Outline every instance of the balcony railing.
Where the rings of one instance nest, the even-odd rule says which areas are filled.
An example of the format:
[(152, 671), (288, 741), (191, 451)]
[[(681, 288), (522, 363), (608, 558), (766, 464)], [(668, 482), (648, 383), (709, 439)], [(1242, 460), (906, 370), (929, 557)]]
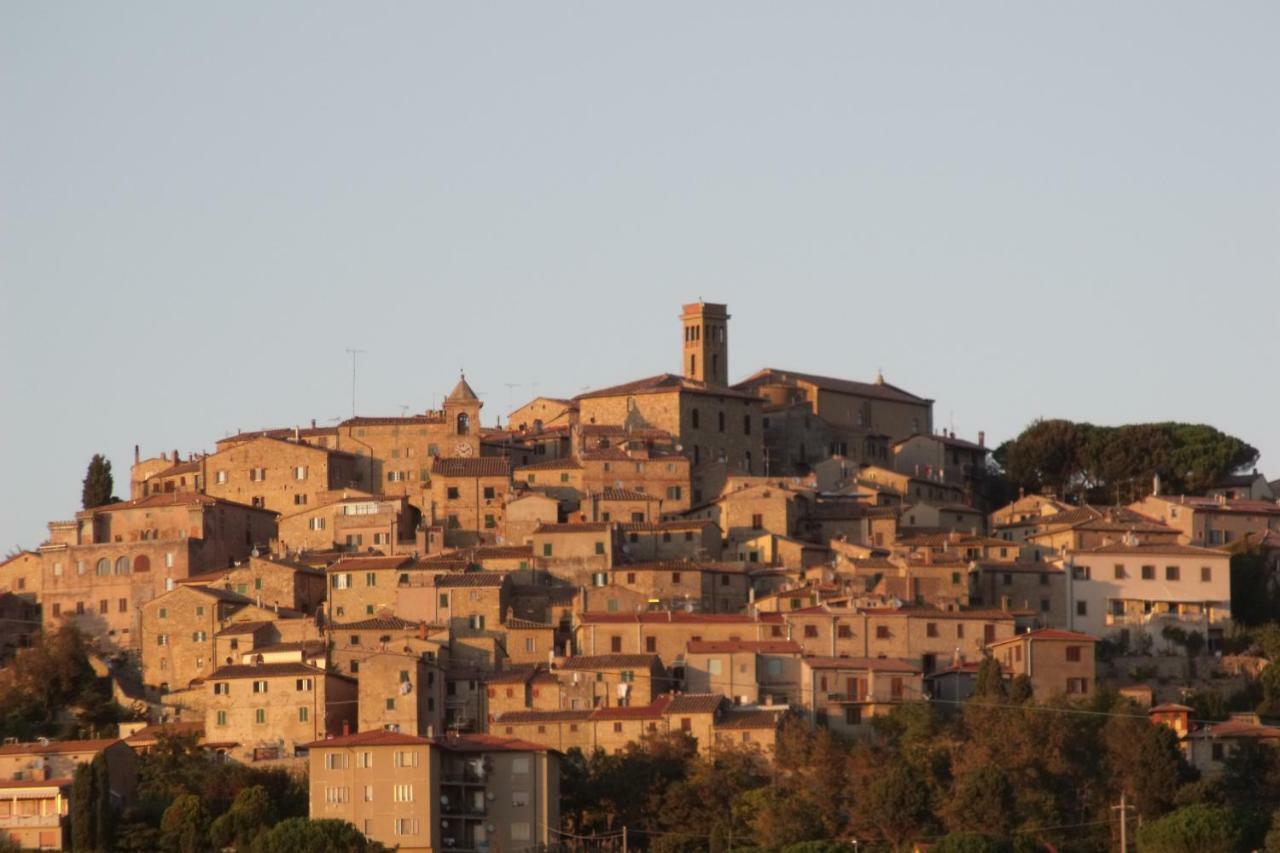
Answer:
[(56, 827), (60, 825), (64, 817), (57, 815), (12, 815), (8, 816), (0, 816), (0, 828), (10, 829), (17, 828), (35, 828)]
[(471, 768), (463, 769), (449, 769), (444, 772), (442, 781), (446, 784), (457, 784), (480, 785), (484, 784), (485, 778), (483, 773)]

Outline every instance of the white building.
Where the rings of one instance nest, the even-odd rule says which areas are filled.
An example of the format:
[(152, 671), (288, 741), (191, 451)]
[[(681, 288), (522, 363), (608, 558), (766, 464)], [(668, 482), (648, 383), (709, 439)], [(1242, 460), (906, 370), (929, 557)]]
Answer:
[(1142, 543), (1131, 540), (1067, 553), (1068, 628), (1102, 637), (1128, 632), (1131, 639), (1140, 632), (1150, 633), (1158, 643), (1163, 625), (1198, 631), (1208, 640), (1218, 640), (1230, 619), (1230, 556), (1223, 551), (1169, 543)]

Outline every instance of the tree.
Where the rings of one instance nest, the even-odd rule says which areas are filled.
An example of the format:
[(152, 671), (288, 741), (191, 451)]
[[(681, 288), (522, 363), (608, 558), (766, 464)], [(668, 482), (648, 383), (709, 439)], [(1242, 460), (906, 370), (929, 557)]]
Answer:
[(990, 833), (1004, 835), (1013, 828), (1016, 815), (1015, 793), (1007, 775), (997, 769), (989, 767), (976, 767), (957, 778), (950, 798), (943, 810), (947, 823), (953, 830)]
[(82, 502), (84, 509), (90, 509), (119, 501), (113, 495), (113, 480), (110, 461), (101, 454), (94, 454), (89, 464), (83, 481)]
[(988, 835), (971, 832), (961, 832), (947, 835), (929, 847), (929, 853), (1012, 853), (1013, 847), (1008, 841)]
[(209, 840), (207, 836), (208, 818), (199, 796), (195, 794), (185, 794), (175, 799), (165, 811), (160, 824), (162, 848), (170, 853), (197, 853), (209, 849)]
[(217, 848), (234, 847), (238, 850), (247, 850), (257, 835), (275, 821), (275, 811), (266, 789), (261, 784), (240, 789), (228, 811), (213, 821), (210, 830), (210, 834)]
[(1140, 827), (1137, 840), (1139, 853), (1236, 853), (1241, 843), (1241, 833), (1237, 815), (1227, 808), (1208, 804), (1198, 804), (1185, 807)]
[(930, 791), (921, 778), (902, 762), (888, 764), (884, 772), (872, 778), (854, 797), (856, 819), (863, 828), (896, 849), (930, 829), (932, 818)]
[(1036, 420), (1015, 439), (1001, 445), (994, 453), (994, 458), (1005, 470), (1012, 485), (1033, 493), (1049, 491), (1063, 496), (1082, 472), (1085, 435), (1078, 426), (1070, 421), (1059, 420)]
[(1004, 699), (1006, 695), (1006, 689), (1000, 664), (993, 657), (985, 656), (979, 665), (975, 680), (974, 696), (983, 699)]
[(1259, 684), (1261, 688), (1263, 699), (1256, 710), (1260, 715), (1272, 717), (1280, 716), (1280, 661), (1271, 661), (1262, 671), (1259, 677)]
[(70, 819), (71, 825), (72, 845), (73, 851), (95, 851), (101, 848), (97, 820), (98, 816), (96, 808), (99, 779), (91, 763), (82, 763), (76, 770), (72, 785)]
[(381, 844), (368, 839), (353, 825), (344, 821), (331, 819), (310, 820), (303, 817), (294, 817), (280, 822), (258, 837), (252, 847), (252, 853), (295, 853), (300, 850), (309, 853), (387, 853), (387, 848)]

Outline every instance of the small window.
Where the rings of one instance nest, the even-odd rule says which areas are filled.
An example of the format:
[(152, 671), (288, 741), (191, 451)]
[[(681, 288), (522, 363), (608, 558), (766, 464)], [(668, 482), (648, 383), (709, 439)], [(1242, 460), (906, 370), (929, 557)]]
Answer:
[(1200, 572), (1201, 582), (1212, 582), (1212, 568), (1207, 566), (1205, 567), (1201, 567)]

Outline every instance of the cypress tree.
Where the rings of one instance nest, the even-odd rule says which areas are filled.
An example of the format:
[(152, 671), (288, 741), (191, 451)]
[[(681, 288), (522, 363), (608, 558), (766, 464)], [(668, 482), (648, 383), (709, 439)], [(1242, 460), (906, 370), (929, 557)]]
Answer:
[(111, 471), (111, 463), (101, 454), (94, 454), (88, 466), (86, 475), (83, 481), (82, 502), (84, 509), (89, 509), (111, 503), (117, 500), (112, 496), (113, 486), (113, 479)]
[(97, 786), (98, 776), (91, 764), (85, 763), (79, 765), (76, 771), (72, 787), (70, 809), (72, 840), (72, 850), (77, 851), (93, 851), (97, 849)]

